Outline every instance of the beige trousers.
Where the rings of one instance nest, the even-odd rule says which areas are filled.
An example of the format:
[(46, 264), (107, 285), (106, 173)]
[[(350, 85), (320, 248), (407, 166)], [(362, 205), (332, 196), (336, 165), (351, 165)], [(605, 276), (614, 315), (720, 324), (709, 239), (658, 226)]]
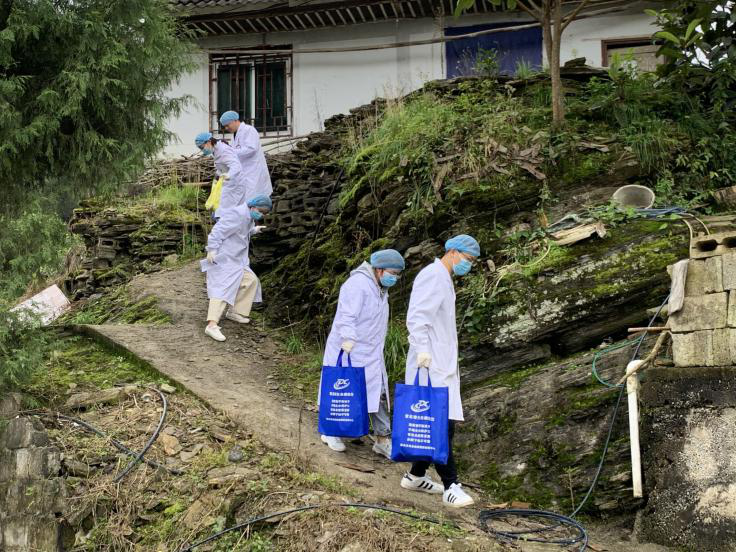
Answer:
[[(232, 311), (247, 318), (250, 314), (251, 310), (258, 286), (258, 280), (254, 273), (245, 270), (240, 284)], [(217, 324), (225, 311), (228, 304), (223, 300), (219, 299), (210, 299), (207, 317), (207, 321), (213, 321)]]

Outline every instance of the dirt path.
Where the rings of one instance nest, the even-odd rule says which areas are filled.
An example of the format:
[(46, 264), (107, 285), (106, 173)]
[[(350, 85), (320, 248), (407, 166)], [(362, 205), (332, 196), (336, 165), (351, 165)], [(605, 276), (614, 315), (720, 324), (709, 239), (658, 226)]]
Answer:
[[(193, 262), (183, 268), (138, 277), (131, 282), (131, 290), (134, 295), (156, 295), (159, 299), (159, 306), (173, 317), (173, 324), (164, 326), (120, 325), (84, 326), (84, 331), (95, 334), (133, 353), (216, 408), (224, 411), (271, 448), (284, 452), (297, 453), (321, 472), (338, 476), (346, 482), (354, 484), (367, 501), (385, 502), (427, 510), (438, 510), (442, 507), (439, 499), (402, 490), (398, 485), (405, 466), (392, 463), (375, 455), (367, 442), (363, 445), (349, 444), (346, 454), (332, 452), (318, 439), (316, 415), (275, 391), (270, 390), (267, 381), (273, 370), (285, 357), (267, 333), (253, 325), (242, 325), (226, 320), (220, 323), (228, 340), (219, 344), (203, 334), (207, 300), (203, 277)], [(340, 466), (336, 462), (353, 464), (366, 472)], [(472, 520), (475, 515), (468, 512), (462, 515)]]
[[(477, 527), (477, 515), (484, 502), (477, 492), (472, 493), (480, 499), (476, 508), (458, 511), (443, 509), (440, 498), (406, 491), (399, 487), (400, 477), (407, 466), (389, 462), (372, 453), (369, 444), (348, 444), (347, 453), (333, 453), (318, 439), (316, 415), (268, 386), (269, 376), (276, 377), (275, 369), (286, 357), (266, 332), (254, 325), (242, 325), (226, 320), (221, 323), (228, 341), (219, 344), (203, 334), (207, 300), (205, 284), (196, 262), (181, 268), (137, 277), (131, 283), (132, 294), (140, 296), (153, 295), (159, 298), (159, 306), (172, 316), (173, 324), (163, 326), (121, 325), (80, 326), (82, 331), (129, 351), (216, 408), (225, 412), (267, 446), (278, 451), (296, 454), (316, 471), (339, 477), (343, 482), (354, 485), (365, 502), (387, 503), (449, 516), (469, 527)], [(635, 550), (650, 552), (667, 551), (662, 547), (631, 542), (626, 529), (605, 527), (591, 529), (591, 538), (601, 551), (624, 552)], [(528, 543), (520, 548), (529, 552), (555, 549)], [(489, 541), (489, 550), (504, 550)], [(354, 469), (339, 464), (352, 464)]]

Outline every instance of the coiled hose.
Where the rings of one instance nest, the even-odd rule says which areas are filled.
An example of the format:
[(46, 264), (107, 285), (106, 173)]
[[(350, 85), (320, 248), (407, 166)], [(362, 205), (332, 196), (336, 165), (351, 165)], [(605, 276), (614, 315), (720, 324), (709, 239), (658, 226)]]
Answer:
[(180, 475), (185, 472), (180, 470), (164, 466), (150, 459), (144, 458), (144, 456), (158, 437), (164, 425), (168, 409), (168, 403), (164, 394), (159, 390), (155, 388), (149, 388), (158, 393), (161, 399), (163, 407), (163, 411), (156, 429), (142, 450), (139, 453), (134, 451), (96, 427), (81, 419), (56, 412), (48, 412), (34, 413), (35, 415), (49, 419), (63, 420), (77, 424), (85, 430), (89, 432), (97, 435), (107, 440), (118, 450), (134, 458), (113, 480), (116, 483), (120, 481), (132, 471), (140, 462), (144, 462), (148, 465), (157, 469), (162, 469), (174, 475)]

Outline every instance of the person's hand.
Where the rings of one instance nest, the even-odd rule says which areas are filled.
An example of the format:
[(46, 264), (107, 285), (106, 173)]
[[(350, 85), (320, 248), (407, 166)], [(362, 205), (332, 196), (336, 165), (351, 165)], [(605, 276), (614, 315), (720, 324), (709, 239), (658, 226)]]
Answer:
[(347, 340), (342, 343), (341, 348), (344, 351), (349, 354), (350, 354), (353, 349), (355, 344), (353, 341)]
[(216, 264), (215, 259), (217, 254), (217, 250), (209, 250), (207, 254), (207, 261), (211, 263), (212, 264)]
[(225, 181), (229, 180), (230, 178), (230, 177), (229, 173), (222, 173), (221, 176), (221, 178)]
[(425, 368), (429, 368), (431, 364), (432, 358), (430, 353), (421, 352), (417, 354), (417, 363), (419, 367)]
[(261, 226), (255, 226), (252, 230), (252, 234), (255, 235), (259, 234), (267, 228), (267, 226), (263, 225)]

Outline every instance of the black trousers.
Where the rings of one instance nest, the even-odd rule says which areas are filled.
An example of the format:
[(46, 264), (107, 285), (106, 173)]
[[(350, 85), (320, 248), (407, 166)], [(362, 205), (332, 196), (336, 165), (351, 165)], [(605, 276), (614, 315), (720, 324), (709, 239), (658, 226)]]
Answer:
[[(453, 441), (455, 429), (455, 420), (449, 420), (448, 428), (449, 432), (449, 453), (447, 463), (443, 465), (439, 464), (434, 465), (435, 469), (440, 477), (446, 490), (454, 483), (458, 483), (457, 470), (454, 458), (453, 449)], [(414, 462), (410, 470), (410, 474), (417, 477), (423, 477), (431, 464), (431, 462)]]

